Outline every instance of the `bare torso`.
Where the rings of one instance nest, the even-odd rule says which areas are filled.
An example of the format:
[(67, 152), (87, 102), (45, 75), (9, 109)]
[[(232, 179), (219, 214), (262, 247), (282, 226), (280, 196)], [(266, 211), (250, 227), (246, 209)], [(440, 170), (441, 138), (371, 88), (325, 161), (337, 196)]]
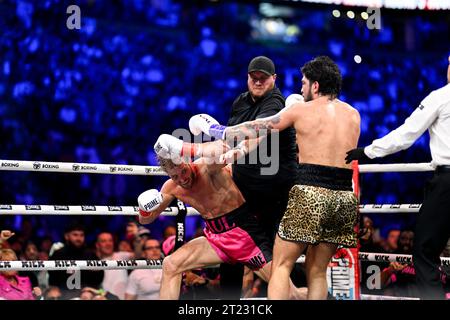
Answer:
[(230, 166), (224, 167), (212, 173), (209, 172), (206, 164), (194, 164), (191, 165), (196, 175), (195, 181), (190, 189), (186, 189), (176, 184), (171, 180), (166, 181), (161, 193), (169, 193), (180, 200), (190, 205), (198, 211), (204, 219), (209, 219), (221, 216), (241, 206), (245, 201), (241, 193), (235, 184), (232, 178)]
[(351, 164), (345, 164), (346, 151), (356, 148), (360, 132), (360, 117), (358, 112), (349, 105), (337, 99), (330, 100), (326, 97), (319, 98), (297, 106), (294, 126), (296, 130), (297, 140), (297, 144), (299, 148), (299, 162), (344, 168), (351, 168)]

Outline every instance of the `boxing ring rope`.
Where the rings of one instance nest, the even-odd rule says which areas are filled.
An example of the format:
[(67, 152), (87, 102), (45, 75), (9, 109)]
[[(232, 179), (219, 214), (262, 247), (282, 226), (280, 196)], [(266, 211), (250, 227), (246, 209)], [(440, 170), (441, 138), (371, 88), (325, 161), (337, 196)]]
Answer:
[(359, 209), (360, 213), (364, 214), (371, 213), (418, 213), (420, 209), (421, 205), (422, 204), (367, 204), (363, 205), (359, 205)]
[[(375, 253), (365, 252), (358, 252), (358, 258), (360, 261), (379, 262), (391, 262), (408, 263), (412, 263), (412, 255), (398, 254)], [(450, 266), (450, 257), (441, 257), (441, 266)], [(296, 262), (301, 264), (305, 263), (306, 259), (305, 260), (305, 255), (301, 255)]]
[(137, 175), (158, 176), (166, 176), (167, 174), (158, 166), (123, 165), (111, 164), (78, 163), (60, 162), (23, 161), (15, 160), (0, 160), (0, 170), (7, 171), (19, 171), (42, 172), (71, 173), (109, 174)]
[(43, 260), (21, 261), (0, 261), (0, 271), (10, 270), (25, 271), (53, 271), (60, 270), (58, 271), (73, 270), (111, 270), (124, 269), (128, 270), (139, 269), (162, 269), (162, 259), (156, 260)]
[[(106, 206), (84, 205), (79, 206), (53, 205), (10, 205), (0, 204), (0, 215), (98, 215), (115, 216), (119, 215), (132, 216), (138, 216), (138, 206)], [(180, 210), (176, 207), (167, 207), (162, 214), (164, 216), (176, 216)], [(191, 207), (187, 207), (187, 216), (199, 215), (198, 211)]]
[[(359, 259), (360, 261), (383, 262), (397, 262), (405, 264), (406, 263), (412, 263), (412, 255), (402, 254), (397, 254), (377, 253), (363, 252), (359, 252)], [(450, 257), (441, 257), (441, 265), (446, 266), (450, 266)]]
[[(99, 215), (114, 216), (118, 215), (133, 216), (138, 216), (138, 206), (116, 206), (82, 205), (71, 206), (63, 205), (20, 205), (0, 204), (0, 215)], [(367, 204), (365, 205), (360, 205), (360, 213), (415, 213), (419, 212), (421, 204)], [(169, 207), (161, 214), (164, 216), (176, 216), (178, 213), (178, 207)], [(187, 207), (187, 216), (194, 216), (199, 215), (198, 211), (191, 207)]]
[[(401, 164), (379, 164), (361, 165), (357, 164), (356, 168), (357, 172), (358, 190), (359, 188), (359, 177), (361, 173), (373, 173), (396, 172), (428, 172), (436, 170), (431, 163), (403, 163)], [(361, 214), (374, 213), (418, 213), (422, 204), (383, 204), (381, 205), (359, 205), (359, 211)], [(389, 263), (396, 262), (403, 264), (411, 264), (413, 261), (412, 255), (363, 252), (358, 252), (358, 261), (383, 262)], [(410, 297), (390, 296), (365, 294), (359, 293), (359, 300), (420, 300), (420, 298), (414, 297)], [(450, 258), (441, 257), (441, 265), (446, 266), (450, 265)], [(360, 270), (361, 275), (362, 270)]]
[[(81, 270), (102, 270), (125, 269), (129, 270), (138, 269), (161, 269), (163, 259), (151, 260), (141, 260), (48, 260), (16, 261), (0, 261), (0, 271), (8, 270), (27, 271), (43, 271), (66, 270), (78, 269)], [(385, 262), (392, 262), (409, 263), (413, 260), (411, 255), (371, 253), (364, 252), (360, 252), (359, 257), (360, 261)], [(450, 258), (445, 257), (441, 257), (441, 265), (447, 266), (450, 265)], [(305, 255), (302, 255), (298, 258), (297, 263), (306, 263)], [(211, 268), (218, 267), (218, 265), (214, 265), (209, 267)]]
[[(419, 298), (405, 297), (385, 296), (378, 295), (360, 294), (361, 300), (420, 300)], [(267, 297), (255, 297), (251, 298), (241, 298), (241, 300), (251, 300), (249, 301), (256, 300), (268, 300)]]
[(376, 295), (362, 294), (360, 296), (362, 301), (363, 300), (420, 300), (420, 298), (408, 297), (387, 296)]
[(359, 165), (359, 173), (374, 173), (395, 172), (419, 172), (434, 171), (435, 169), (431, 163), (400, 163), (396, 164), (371, 164)]
[[(168, 175), (158, 166), (123, 165), (111, 164), (79, 163), (61, 162), (26, 161), (16, 160), (0, 160), (0, 170), (5, 171), (20, 171), (43, 172), (74, 173), (110, 174), (138, 175), (157, 176), (163, 176)], [(431, 163), (404, 163), (400, 164), (379, 164), (359, 165), (359, 173), (367, 173), (371, 172), (375, 173), (384, 172), (406, 172), (429, 171), (433, 171), (434, 169)]]

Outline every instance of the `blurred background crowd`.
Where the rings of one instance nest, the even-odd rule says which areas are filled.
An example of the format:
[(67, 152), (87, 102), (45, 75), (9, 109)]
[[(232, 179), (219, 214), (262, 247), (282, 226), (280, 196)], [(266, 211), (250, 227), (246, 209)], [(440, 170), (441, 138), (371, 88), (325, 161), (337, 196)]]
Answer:
[[(233, 99), (246, 90), (247, 64), (256, 55), (266, 55), (276, 63), (277, 85), (285, 96), (299, 92), (301, 85), (300, 66), (317, 55), (327, 55), (337, 62), (343, 74), (343, 89), (340, 98), (358, 109), (362, 118), (360, 146), (365, 146), (400, 125), (427, 94), (445, 84), (450, 32), (450, 18), (447, 11), (397, 10), (381, 9), (381, 29), (368, 29), (366, 18), (360, 15), (368, 8), (354, 7), (355, 18), (348, 18), (347, 7), (280, 1), (252, 1), (104, 0), (69, 1), (57, 0), (0, 0), (0, 133), (2, 144), (0, 159), (147, 165), (157, 165), (153, 147), (158, 135), (187, 127), (189, 118), (195, 113), (207, 113), (226, 124)], [(0, 203), (6, 204), (136, 205), (137, 196), (144, 190), (160, 187), (165, 178), (113, 175), (61, 174), (0, 171)], [(15, 234), (7, 242), (19, 258), (48, 258), (52, 244), (67, 243), (64, 230), (73, 224), (68, 217), (0, 216), (0, 229), (12, 230)], [(362, 178), (361, 203), (421, 203), (424, 182), (430, 173), (387, 173), (383, 174), (365, 174)], [(79, 218), (84, 239), (82, 244), (98, 252), (99, 236), (106, 231), (113, 238), (114, 250), (142, 256), (145, 244), (134, 246), (132, 242), (139, 229), (137, 225), (133, 236), (127, 235), (128, 218), (122, 217), (84, 217)], [(414, 227), (414, 214), (397, 214), (393, 216), (369, 216), (372, 225), (378, 232), (375, 240), (382, 248), (388, 242), (391, 230), (408, 230)], [(424, 135), (408, 150), (384, 159), (377, 159), (377, 163), (410, 162), (429, 162), (428, 135)], [(145, 229), (160, 246), (166, 238), (162, 232), (174, 224), (170, 217), (163, 217)], [(65, 25), (69, 16), (65, 9), (74, 2), (81, 8), (81, 28), (71, 30)], [(202, 226), (200, 219), (189, 216), (186, 220), (188, 239), (198, 235)], [(50, 285), (44, 282), (43, 291)]]

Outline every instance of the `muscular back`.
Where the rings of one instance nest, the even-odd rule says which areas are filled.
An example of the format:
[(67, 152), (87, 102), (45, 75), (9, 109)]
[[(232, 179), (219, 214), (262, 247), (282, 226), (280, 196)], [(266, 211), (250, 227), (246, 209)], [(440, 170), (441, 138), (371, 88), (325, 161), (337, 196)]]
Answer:
[(308, 163), (345, 168), (349, 168), (352, 166), (345, 164), (346, 151), (356, 148), (360, 132), (360, 116), (356, 109), (338, 99), (330, 100), (326, 97), (321, 97), (314, 100), (296, 105), (294, 125), (297, 136), (297, 143), (299, 147), (299, 163)]
[(195, 173), (195, 179), (191, 189), (186, 189), (176, 184), (170, 179), (164, 184), (161, 193), (168, 193), (186, 203), (190, 205), (194, 208), (199, 211), (203, 218), (209, 219), (221, 216), (241, 206), (245, 201), (241, 193), (235, 184), (232, 178), (230, 166), (219, 168), (199, 163), (194, 163), (191, 167)]

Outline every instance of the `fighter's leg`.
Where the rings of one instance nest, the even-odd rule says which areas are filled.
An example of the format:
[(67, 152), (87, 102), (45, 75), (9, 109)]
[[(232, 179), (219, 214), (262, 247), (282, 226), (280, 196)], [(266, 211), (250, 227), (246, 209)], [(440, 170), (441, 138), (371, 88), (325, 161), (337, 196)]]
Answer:
[[(297, 300), (306, 300), (307, 298), (307, 288), (305, 287), (299, 288), (295, 287), (295, 286), (291, 279), (289, 277), (289, 288), (288, 299)], [(262, 268), (255, 272), (260, 278), (268, 283), (270, 279), (271, 275), (272, 265), (272, 261), (268, 263)]]
[(268, 289), (268, 298), (270, 299), (285, 300), (290, 298), (290, 290), (292, 283), (290, 279), (290, 274), (298, 258), (305, 249), (306, 249), (307, 245), (302, 243), (288, 241), (281, 239), (277, 234), (275, 241), (273, 252), (273, 258)]
[(205, 237), (200, 237), (192, 240), (187, 243), (163, 260), (163, 272), (160, 293), (160, 299), (165, 300), (173, 300), (179, 298), (180, 288), (182, 277), (182, 273), (188, 270), (194, 269), (216, 264), (222, 263), (223, 261), (211, 246)]
[(320, 243), (316, 245), (311, 245), (308, 249), (306, 256), (306, 271), (308, 287), (308, 300), (326, 300), (328, 293), (328, 288), (326, 276), (326, 273), (330, 260), (337, 250), (337, 245), (330, 243)]

